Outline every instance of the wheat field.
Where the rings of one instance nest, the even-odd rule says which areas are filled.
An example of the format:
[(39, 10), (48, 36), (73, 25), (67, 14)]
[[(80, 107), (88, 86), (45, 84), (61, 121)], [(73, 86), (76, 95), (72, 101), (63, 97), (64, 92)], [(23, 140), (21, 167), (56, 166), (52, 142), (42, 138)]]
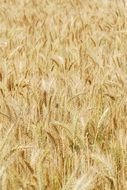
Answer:
[(0, 0), (0, 190), (127, 190), (127, 0)]

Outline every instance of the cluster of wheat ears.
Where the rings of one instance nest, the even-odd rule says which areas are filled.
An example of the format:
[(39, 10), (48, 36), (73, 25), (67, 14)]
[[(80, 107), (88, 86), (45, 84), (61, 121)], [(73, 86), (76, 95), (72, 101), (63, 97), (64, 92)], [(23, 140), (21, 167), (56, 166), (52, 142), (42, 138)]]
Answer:
[(0, 190), (127, 190), (127, 0), (14, 0), (0, 0)]

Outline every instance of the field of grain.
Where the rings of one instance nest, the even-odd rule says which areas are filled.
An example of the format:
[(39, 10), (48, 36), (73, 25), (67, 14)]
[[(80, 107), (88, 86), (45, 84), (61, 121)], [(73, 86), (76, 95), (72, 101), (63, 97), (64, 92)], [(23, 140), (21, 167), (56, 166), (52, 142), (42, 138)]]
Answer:
[(127, 190), (127, 0), (0, 0), (0, 190)]

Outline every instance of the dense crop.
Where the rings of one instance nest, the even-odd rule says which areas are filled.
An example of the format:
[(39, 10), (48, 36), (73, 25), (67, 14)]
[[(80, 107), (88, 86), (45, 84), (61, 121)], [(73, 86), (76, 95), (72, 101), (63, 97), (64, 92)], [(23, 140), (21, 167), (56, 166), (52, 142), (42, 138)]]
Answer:
[(127, 0), (77, 0), (1, 0), (0, 3), (0, 190), (127, 190)]

